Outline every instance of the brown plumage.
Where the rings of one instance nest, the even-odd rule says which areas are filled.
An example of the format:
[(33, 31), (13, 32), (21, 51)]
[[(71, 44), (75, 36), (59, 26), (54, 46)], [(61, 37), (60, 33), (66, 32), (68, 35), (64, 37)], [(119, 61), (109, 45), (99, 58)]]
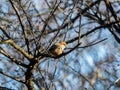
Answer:
[(57, 43), (52, 46), (51, 47), (49, 50), (50, 54), (54, 56), (58, 56), (58, 55), (62, 54), (63, 50), (65, 49), (67, 45), (66, 42), (61, 42)]

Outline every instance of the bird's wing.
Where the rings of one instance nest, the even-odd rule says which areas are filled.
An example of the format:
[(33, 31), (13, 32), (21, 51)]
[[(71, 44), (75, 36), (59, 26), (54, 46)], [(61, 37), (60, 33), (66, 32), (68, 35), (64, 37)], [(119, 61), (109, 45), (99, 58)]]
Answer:
[(56, 49), (57, 48), (59, 47), (56, 45), (52, 45), (49, 50), (50, 51), (52, 51)]

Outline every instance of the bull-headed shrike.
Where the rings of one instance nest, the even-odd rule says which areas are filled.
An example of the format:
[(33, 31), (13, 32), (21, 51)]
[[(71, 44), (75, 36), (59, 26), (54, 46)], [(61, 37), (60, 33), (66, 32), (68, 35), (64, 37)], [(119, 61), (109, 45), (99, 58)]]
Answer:
[(63, 42), (59, 42), (51, 46), (51, 49), (50, 47), (49, 51), (52, 56), (57, 56), (63, 53), (63, 51), (66, 47), (67, 46), (66, 42), (62, 41)]

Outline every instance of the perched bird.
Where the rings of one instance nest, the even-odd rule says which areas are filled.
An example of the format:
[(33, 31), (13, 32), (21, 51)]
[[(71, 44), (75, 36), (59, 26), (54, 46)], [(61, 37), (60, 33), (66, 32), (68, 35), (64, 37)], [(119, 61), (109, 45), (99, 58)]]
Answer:
[(67, 45), (66, 42), (62, 42), (64, 41), (60, 42), (59, 42), (51, 46), (51, 49), (50, 47), (49, 51), (52, 56), (57, 56), (61, 54), (62, 54), (63, 50), (65, 49)]

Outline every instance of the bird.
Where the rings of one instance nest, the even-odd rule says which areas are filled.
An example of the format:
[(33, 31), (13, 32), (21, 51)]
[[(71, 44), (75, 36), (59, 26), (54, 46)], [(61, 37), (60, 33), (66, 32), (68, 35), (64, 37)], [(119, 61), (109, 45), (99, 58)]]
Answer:
[(67, 45), (66, 42), (62, 41), (57, 43), (56, 43), (50, 47), (49, 51), (52, 56), (57, 56), (62, 54), (64, 49), (65, 49)]

